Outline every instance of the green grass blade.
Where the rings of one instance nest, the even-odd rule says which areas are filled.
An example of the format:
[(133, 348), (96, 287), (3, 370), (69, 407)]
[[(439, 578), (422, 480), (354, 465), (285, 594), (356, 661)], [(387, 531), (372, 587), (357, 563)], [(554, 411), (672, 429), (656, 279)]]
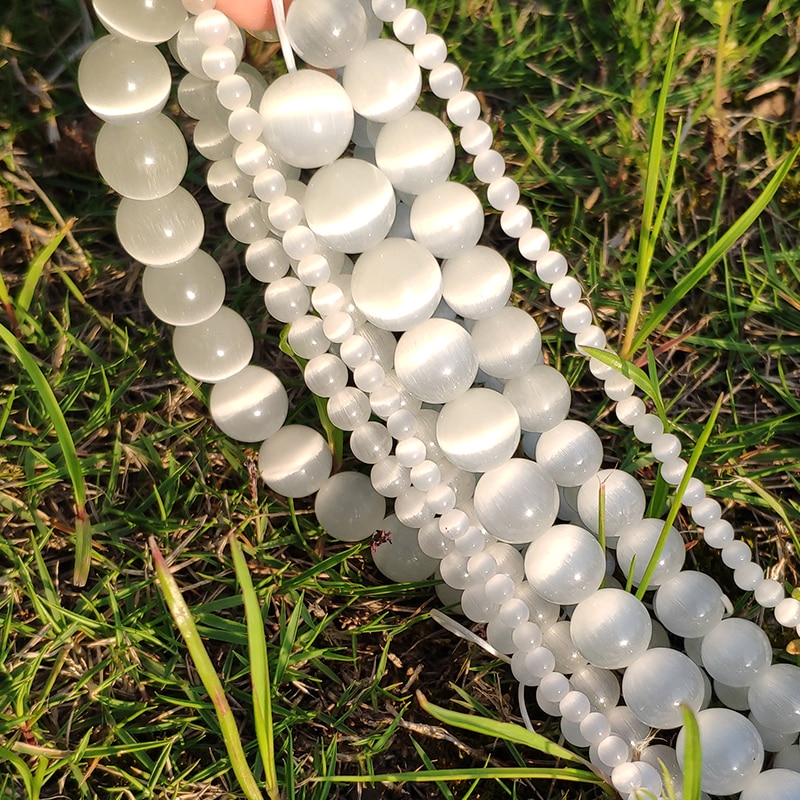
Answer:
[[(288, 623), (284, 624), (285, 620), (281, 619), (281, 639), (277, 662), (275, 667), (274, 682), (276, 686), (281, 683), (289, 664), (293, 648), (295, 643), (300, 622), (303, 603), (303, 595), (301, 594), (289, 618)], [(283, 610), (281, 616), (285, 616)]]
[(683, 775), (684, 780), (682, 796), (684, 800), (700, 800), (701, 796), (702, 764), (702, 756), (699, 730), (696, 718), (689, 708), (683, 707), (682, 711), (684, 724), (684, 752)]
[(556, 744), (545, 737), (520, 726), (509, 723), (448, 710), (429, 702), (422, 693), (417, 691), (417, 699), (423, 709), (444, 724), (484, 735), (493, 738), (498, 738), (518, 744), (524, 745), (548, 755), (568, 761), (586, 764), (585, 759)]
[(247, 800), (264, 800), (260, 790), (247, 762), (237, 725), (221, 683), (196, 627), (193, 617), (165, 560), (153, 537), (149, 537), (149, 544), (153, 557), (159, 584), (170, 612), (183, 639), (203, 684), (213, 704), (226, 748), (230, 758), (234, 773)]
[(33, 775), (24, 760), (10, 749), (0, 746), (0, 756), (5, 762), (14, 766), (19, 774), (22, 781), (25, 787), (27, 797), (34, 797), (34, 782)]
[(47, 379), (34, 359), (8, 328), (0, 324), (0, 337), (28, 375), (41, 398), (45, 413), (50, 420), (55, 431), (64, 460), (67, 473), (72, 484), (75, 503), (75, 514), (76, 550), (73, 583), (77, 586), (84, 586), (87, 582), (91, 562), (92, 542), (92, 528), (85, 509), (87, 496), (84, 474), (71, 433), (56, 397)]
[(686, 471), (676, 491), (674, 500), (666, 518), (660, 535), (635, 596), (641, 600), (646, 592), (662, 551), (666, 543), (669, 531), (676, 519), (681, 507), (680, 500), (694, 472), (712, 432), (722, 405), (724, 395), (720, 395), (696, 444), (688, 461)]
[(579, 782), (601, 786), (606, 785), (604, 780), (591, 772), (573, 768), (496, 767), (478, 767), (461, 769), (423, 770), (406, 773), (394, 773), (367, 775), (344, 775), (311, 777), (311, 782), (350, 783), (408, 783), (452, 781), (496, 779), (501, 780), (527, 779), (534, 780), (553, 780)]
[(636, 352), (664, 319), (686, 295), (693, 288), (707, 275), (714, 266), (734, 245), (754, 222), (773, 198), (783, 181), (792, 169), (800, 150), (799, 144), (786, 157), (772, 178), (762, 192), (750, 206), (710, 248), (698, 261), (688, 274), (681, 279), (662, 302), (657, 305), (648, 315), (628, 352)]
[(267, 793), (271, 800), (278, 800), (279, 794), (275, 756), (270, 684), (265, 632), (260, 605), (238, 538), (231, 536), (230, 543), (234, 566), (244, 604), (247, 629), (255, 728), (265, 772), (265, 780)]
[(17, 297), (16, 305), (26, 312), (29, 310), (36, 288), (41, 278), (44, 268), (76, 221), (73, 217), (61, 229), (54, 234), (48, 243), (34, 258), (30, 264), (23, 284)]

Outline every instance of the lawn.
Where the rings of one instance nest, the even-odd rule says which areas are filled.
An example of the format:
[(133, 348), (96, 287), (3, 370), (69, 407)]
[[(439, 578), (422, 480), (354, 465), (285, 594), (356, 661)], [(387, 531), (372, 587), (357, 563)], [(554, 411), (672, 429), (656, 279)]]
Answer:
[[(465, 778), (485, 767), (552, 767), (555, 761), (539, 753), (441, 723), (419, 705), (417, 689), (437, 705), (499, 721), (520, 722), (516, 686), (506, 665), (438, 627), (428, 612), (440, 606), (433, 584), (389, 584), (372, 564), (369, 541), (354, 546), (334, 541), (317, 527), (311, 502), (288, 503), (258, 481), (255, 450), (225, 438), (207, 418), (208, 388), (182, 374), (172, 354), (170, 331), (154, 319), (140, 297), (141, 271), (115, 241), (116, 197), (96, 174), (92, 147), (100, 123), (83, 106), (75, 85), (79, 55), (102, 28), (81, 0), (9, 0), (0, 13), (0, 321), (6, 330), (0, 355), (0, 798), (217, 798), (241, 796), (212, 704), (159, 588), (148, 538), (162, 550), (224, 687), (255, 776), (265, 775), (253, 713), (247, 628), (230, 543), (238, 538), (264, 612), (278, 782), (285, 798), (598, 798), (602, 789), (544, 778), (334, 785), (319, 778), (409, 773), (423, 769), (461, 770)], [(427, 0), (418, 4), (464, 71), (535, 219), (574, 268), (612, 345), (647, 373), (685, 446), (691, 449), (721, 396), (721, 409), (697, 470), (771, 577), (797, 587), (800, 519), (800, 172), (787, 162), (800, 138), (799, 13), (794, 0), (720, 2)], [(668, 503), (652, 457), (621, 424), (559, 322), (555, 307), (491, 216), (486, 236), (515, 267), (515, 301), (539, 322), (550, 360), (574, 387), (574, 415), (592, 424), (603, 438), (607, 463), (634, 471), (653, 494), (654, 512)], [(225, 271), (229, 305), (256, 320), (257, 360), (277, 373), (289, 389), (291, 420), (320, 427), (317, 409), (294, 362), (279, 350), (281, 325), (263, 320), (263, 302), (203, 182), (207, 162), (193, 155), (186, 182), (205, 210), (208, 248)], [(758, 607), (739, 591), (684, 511), (677, 517), (693, 562), (718, 577), (743, 614)], [(251, 43), (248, 58), (271, 77), (283, 70), (276, 47)], [(800, 643), (779, 629), (769, 629), (778, 658), (796, 663)], [(770, 186), (771, 199), (752, 225), (737, 224)], [(538, 713), (535, 728), (557, 741), (558, 724)], [(474, 180), (466, 157), (454, 168), (460, 180)], [(440, 112), (442, 103), (426, 95), (424, 107)], [(670, 45), (680, 24), (671, 73)]]

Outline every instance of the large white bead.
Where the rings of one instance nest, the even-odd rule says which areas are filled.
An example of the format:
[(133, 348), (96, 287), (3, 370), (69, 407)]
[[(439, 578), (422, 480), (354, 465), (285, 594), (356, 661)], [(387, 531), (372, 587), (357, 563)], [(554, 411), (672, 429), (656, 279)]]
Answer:
[(765, 669), (750, 687), (748, 698), (753, 715), (763, 724), (781, 733), (795, 733), (800, 731), (800, 668), (792, 664), (774, 664)]
[(512, 274), (507, 261), (499, 253), (488, 247), (480, 245), (446, 261), (442, 267), (442, 291), (443, 297), (452, 310), (464, 318), (478, 320), (492, 315), (500, 311), (507, 303), (512, 289)]
[(471, 331), (479, 361), (480, 368), (488, 375), (505, 380), (522, 376), (532, 367), (537, 364), (541, 351), (541, 334), (535, 321), (527, 312), (513, 306), (505, 306), (493, 315), (477, 320)]
[(425, 580), (433, 574), (437, 561), (424, 553), (419, 547), (417, 530), (403, 525), (395, 515), (390, 515), (380, 524), (380, 529), (389, 533), (391, 538), (379, 544), (373, 554), (374, 563), (381, 573), (394, 582), (408, 582)]
[(319, 525), (335, 538), (347, 542), (360, 541), (372, 535), (380, 528), (385, 516), (386, 500), (374, 490), (367, 476), (357, 472), (342, 472), (328, 478), (317, 493), (314, 509)]
[(586, 527), (595, 534), (600, 531), (600, 496), (602, 491), (604, 496), (604, 522), (603, 526), (605, 538), (616, 537), (623, 527), (641, 520), (645, 511), (646, 503), (645, 493), (636, 478), (621, 470), (613, 469), (605, 469), (590, 478), (581, 486), (578, 495), (578, 511)]
[(548, 471), (559, 486), (577, 487), (581, 485), (599, 470), (603, 459), (602, 443), (597, 433), (584, 422), (577, 420), (564, 420), (553, 428), (542, 433), (536, 445), (536, 460)]
[(416, 240), (438, 258), (452, 258), (467, 250), (475, 247), (483, 232), (484, 214), (480, 201), (475, 193), (466, 186), (448, 180), (436, 185), (417, 196), (412, 205), (410, 217), (410, 227)]
[(343, 66), (365, 46), (367, 39), (367, 15), (358, 0), (294, 0), (287, 13), (286, 28), (293, 48), (307, 64), (322, 69), (335, 69)]
[(188, 16), (180, 0), (93, 0), (93, 6), (99, 20), (110, 32), (126, 38), (145, 43), (158, 44), (166, 41), (176, 34)]
[(282, 495), (292, 498), (306, 497), (317, 491), (329, 477), (332, 465), (332, 455), (327, 443), (321, 435), (309, 427), (298, 425), (290, 425), (282, 428), (263, 443), (259, 455), (259, 468), (262, 478), (270, 489)]
[(697, 571), (685, 570), (662, 584), (656, 593), (653, 603), (655, 615), (668, 631), (676, 635), (688, 638), (697, 638), (705, 635), (719, 624), (725, 611), (722, 591), (714, 579)]
[[(704, 636), (701, 647), (701, 654), (703, 665), (710, 677), (732, 687), (750, 686), (770, 666), (772, 658), (772, 648), (768, 637), (760, 627), (751, 621), (739, 618), (730, 618), (723, 620)], [(769, 724), (769, 720), (761, 719), (765, 724)]]
[(504, 396), (511, 401), (519, 413), (522, 431), (541, 432), (552, 428), (566, 418), (571, 404), (571, 392), (566, 379), (553, 367), (541, 364), (533, 366), (522, 375), (507, 381), (503, 391)]
[[(639, 587), (664, 527), (664, 523), (662, 519), (646, 518), (620, 529), (617, 545), (617, 560), (625, 576), (632, 575), (632, 584)], [(649, 587), (658, 586), (679, 573), (685, 561), (685, 545), (681, 536), (674, 528), (670, 527), (653, 573), (649, 581)]]
[(738, 800), (763, 800), (767, 798), (771, 800), (797, 800), (800, 796), (800, 774), (787, 769), (770, 769), (763, 772), (753, 778), (744, 788)]

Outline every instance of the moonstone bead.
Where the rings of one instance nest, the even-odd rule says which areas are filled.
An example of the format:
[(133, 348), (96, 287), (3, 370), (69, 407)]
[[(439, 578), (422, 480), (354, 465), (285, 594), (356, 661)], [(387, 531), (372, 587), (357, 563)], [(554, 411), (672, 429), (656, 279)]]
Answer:
[[(633, 585), (639, 586), (664, 528), (664, 523), (662, 519), (646, 518), (620, 529), (616, 550), (619, 566), (625, 576), (631, 575)], [(649, 581), (649, 587), (656, 587), (678, 574), (683, 567), (686, 551), (683, 539), (674, 528), (670, 527), (653, 573)]]
[(380, 328), (390, 331), (405, 331), (426, 320), (433, 314), (441, 298), (441, 273), (437, 262), (427, 250), (416, 242), (404, 239), (386, 239), (359, 257), (354, 266), (351, 287), (355, 303), (370, 322)]
[(649, 650), (627, 667), (622, 682), (622, 692), (627, 706), (640, 721), (654, 728), (669, 729), (680, 727), (683, 723), (681, 705), (685, 705), (695, 712), (700, 710), (704, 695), (704, 682), (699, 668), (684, 654), (668, 648), (655, 648)]
[(294, 0), (286, 15), (286, 27), (293, 49), (307, 64), (322, 69), (333, 69), (343, 67), (367, 42), (367, 18), (363, 8), (357, 0)]
[(565, 604), (576, 604), (589, 597), (598, 589), (605, 574), (605, 556), (596, 537), (584, 529), (574, 525), (556, 525), (545, 531), (529, 545), (525, 555), (525, 574), (531, 585), (542, 597), (554, 603)]
[(117, 235), (123, 247), (134, 259), (151, 266), (165, 266), (185, 260), (199, 248), (204, 232), (204, 222), (201, 209), (194, 197), (181, 186), (166, 196), (151, 200), (133, 200), (123, 197), (118, 208), (116, 218)]
[(328, 478), (317, 492), (314, 509), (319, 525), (333, 537), (342, 541), (351, 542), (363, 540), (374, 534), (384, 521), (386, 504), (385, 499), (374, 490), (367, 476), (356, 472), (342, 472)]
[(571, 404), (571, 392), (566, 380), (555, 368), (537, 363), (520, 376), (507, 381), (502, 393), (515, 407), (519, 415), (522, 431), (541, 432), (552, 428), (566, 418)]
[(286, 419), (288, 408), (288, 396), (283, 384), (272, 372), (254, 365), (249, 365), (235, 375), (214, 385), (210, 394), (209, 409), (215, 424), (228, 436), (239, 441), (250, 442), (262, 441), (277, 433)]
[(505, 306), (496, 313), (478, 320), (474, 325), (471, 332), (481, 370), (490, 376), (505, 380), (520, 377), (537, 364), (541, 351), (541, 335), (537, 324), (527, 312), (513, 306)]
[(649, 614), (641, 602), (631, 594), (616, 588), (600, 589), (588, 598), (579, 603), (573, 613), (571, 622), (572, 638), (581, 653), (591, 664), (608, 669), (616, 669), (630, 665), (646, 651), (651, 635), (651, 623)]
[(753, 715), (759, 722), (781, 733), (795, 733), (800, 731), (800, 668), (792, 664), (773, 664), (763, 671), (750, 686), (748, 697)]
[(78, 71), (78, 85), (84, 101), (94, 114), (107, 122), (126, 124), (137, 121), (161, 111), (166, 103), (171, 87), (171, 76), (166, 60), (156, 47), (113, 36), (105, 36), (93, 43), (82, 57)]
[(751, 712), (748, 717), (758, 731), (767, 752), (776, 753), (792, 745), (797, 740), (797, 732), (787, 733), (781, 733), (769, 727), (764, 726), (760, 722)]
[(767, 798), (771, 800), (797, 800), (800, 796), (800, 774), (787, 769), (770, 769), (761, 773), (748, 782), (739, 796), (739, 800), (763, 800)]
[(597, 433), (585, 423), (577, 420), (565, 420), (542, 434), (536, 445), (536, 460), (548, 471), (559, 486), (580, 486), (600, 469), (603, 458), (602, 443)]
[(449, 178), (455, 159), (455, 146), (449, 130), (435, 115), (414, 108), (407, 114), (383, 126), (375, 143), (375, 162), (397, 191), (416, 196)]
[(668, 631), (676, 635), (688, 638), (698, 638), (706, 635), (719, 624), (725, 611), (722, 592), (718, 584), (710, 577), (697, 571), (685, 570), (661, 585), (655, 595), (653, 603), (655, 615)]
[(407, 391), (424, 402), (435, 403), (448, 403), (463, 394), (472, 384), (477, 373), (478, 363), (469, 333), (457, 323), (442, 319), (434, 318), (425, 321), (403, 334), (398, 341), (394, 359), (397, 376)]
[(106, 182), (120, 195), (136, 200), (150, 200), (165, 196), (177, 188), (185, 175), (188, 162), (188, 152), (185, 140), (179, 128), (167, 116), (156, 114), (129, 125), (104, 125), (98, 134), (95, 150), (98, 169)]
[(417, 530), (403, 525), (395, 515), (390, 515), (378, 526), (382, 530), (388, 532), (391, 538), (379, 544), (373, 553), (373, 561), (380, 572), (390, 580), (399, 583), (425, 580), (432, 575), (436, 567), (437, 561), (424, 553), (419, 547)]
[[(253, 180), (240, 169), (233, 158), (227, 158), (211, 163), (207, 174), (206, 182), (210, 192), (222, 203), (231, 204), (249, 197), (253, 187)], [(257, 211), (260, 218), (260, 229), (267, 229), (261, 213), (259, 205)]]
[[(199, 38), (195, 29), (194, 18), (189, 18), (184, 22), (175, 38), (169, 41), (170, 48), (177, 61), (189, 72), (198, 77), (204, 79), (208, 78), (203, 66), (203, 58), (209, 48)], [(228, 49), (235, 65), (241, 61), (244, 50), (244, 38), (242, 33), (236, 25), (231, 25), (228, 36), (221, 45)]]
[(261, 100), (260, 111), (264, 125), (264, 141), (287, 163), (300, 168), (316, 168), (331, 163), (342, 154), (349, 144), (354, 124), (353, 108), (348, 95), (332, 77), (314, 70), (300, 70), (280, 77), (271, 84)]
[(442, 290), (443, 298), (455, 313), (465, 318), (477, 320), (494, 315), (506, 305), (510, 296), (512, 285), (512, 274), (507, 261), (493, 249), (480, 245), (444, 262), (442, 269)]
[(223, 305), (212, 317), (200, 323), (175, 328), (173, 336), (173, 351), (180, 367), (195, 379), (210, 383), (215, 383), (235, 375), (247, 365), (252, 356), (254, 347), (253, 337), (247, 322), (237, 313)]
[(613, 672), (596, 666), (588, 665), (580, 668), (573, 673), (570, 679), (572, 687), (586, 695), (590, 702), (591, 708), (596, 712), (606, 712), (616, 707), (620, 698), (620, 687), (619, 682)]
[(770, 666), (772, 658), (772, 648), (766, 633), (757, 625), (751, 621), (739, 618), (730, 618), (723, 620), (704, 636), (701, 647), (701, 655), (704, 667), (711, 678), (732, 687), (749, 686)]
[(439, 415), (436, 432), (440, 448), (447, 458), (459, 468), (474, 472), (485, 472), (507, 461), (516, 450), (520, 436), (519, 417), (512, 404), (500, 394), (492, 390), (483, 388), (471, 388), (444, 406)]
[(282, 495), (292, 498), (306, 497), (319, 490), (330, 475), (332, 464), (332, 455), (327, 443), (321, 435), (309, 427), (298, 425), (289, 425), (282, 428), (263, 443), (259, 455), (259, 468), (262, 478), (270, 489)]
[(401, 118), (415, 107), (420, 94), (422, 83), (420, 67), (408, 49), (398, 42), (386, 39), (376, 39), (368, 42), (345, 66), (342, 78), (342, 85), (349, 96), (355, 111), (368, 120), (385, 123)]
[(186, 11), (180, 0), (93, 0), (93, 6), (99, 20), (111, 33), (143, 43), (158, 44), (165, 42), (177, 33), (187, 16)]
[(142, 289), (144, 300), (156, 317), (170, 325), (193, 325), (207, 320), (221, 308), (225, 295), (225, 282), (223, 274), (216, 261), (204, 251), (198, 251), (186, 261), (164, 268), (146, 267), (142, 279)]
[[(702, 767), (701, 788), (713, 795), (729, 795), (741, 791), (761, 770), (764, 758), (764, 748), (757, 731), (750, 721), (737, 712), (726, 709), (706, 709), (697, 714), (701, 748)], [(685, 752), (685, 732), (682, 728), (676, 741), (676, 750), (679, 764), (683, 769)]]
[(483, 233), (484, 213), (479, 199), (471, 189), (459, 183), (447, 181), (439, 183), (418, 195), (412, 205), (410, 217), (410, 227), (415, 239), (438, 258), (452, 258), (467, 250), (474, 248)]
[(474, 499), (475, 512), (484, 528), (499, 540), (514, 544), (522, 544), (533, 540), (550, 527), (554, 521), (558, 505), (558, 492), (555, 483), (541, 466), (525, 459), (513, 458), (503, 464), (483, 474), (476, 484)]
[(642, 520), (646, 505), (646, 499), (643, 489), (636, 478), (621, 470), (613, 469), (605, 469), (590, 478), (581, 486), (578, 495), (578, 511), (586, 527), (594, 533), (599, 533), (600, 527), (599, 513), (600, 505), (600, 492), (604, 493), (605, 511), (603, 528), (605, 537), (616, 537), (623, 527)]
[(309, 181), (304, 201), (305, 216), (309, 227), (324, 245), (341, 252), (352, 253), (361, 253), (384, 239), (391, 227), (395, 217), (396, 203), (394, 192), (388, 179), (378, 168), (364, 161), (350, 158), (338, 160), (318, 170)]

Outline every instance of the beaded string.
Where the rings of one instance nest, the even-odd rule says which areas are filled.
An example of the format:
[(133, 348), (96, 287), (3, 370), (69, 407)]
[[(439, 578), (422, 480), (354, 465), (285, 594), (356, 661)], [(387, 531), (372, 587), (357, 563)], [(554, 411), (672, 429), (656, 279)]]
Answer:
[[(195, 35), (207, 46), (200, 60), (206, 77), (220, 81), (215, 92), (223, 106), (233, 105), (226, 129), (239, 142), (233, 160), (242, 173), (253, 176), (253, 191), (258, 201), (269, 202), (268, 222), (282, 232), (284, 255), (297, 260), (296, 279), (279, 276), (268, 284), (265, 301), (278, 320), (288, 294), (291, 311), (289, 342), (298, 320), (302, 334), (311, 329), (316, 347), (339, 344), (339, 357), (323, 351), (311, 356), (303, 377), (315, 393), (329, 397), (329, 414), (343, 428), (355, 431), (366, 424), (378, 438), (383, 473), (373, 467), (373, 483), (389, 488), (393, 481), (408, 479), (417, 494), (403, 497), (403, 515), (409, 522), (422, 513), (422, 503), (439, 514), (438, 532), (474, 555), (476, 576), (484, 569), (495, 596), (505, 598), (499, 613), (514, 624), (514, 639), (524, 646), (527, 661), (542, 673), (536, 697), (545, 710), (562, 714), (564, 724), (577, 724), (586, 743), (596, 746), (595, 759), (612, 773), (612, 780), (620, 792), (633, 792), (656, 784), (644, 761), (629, 764), (630, 744), (610, 729), (591, 708), (587, 694), (570, 688), (570, 681), (555, 668), (554, 654), (542, 644), (542, 630), (534, 622), (520, 621), (521, 606), (508, 597), (513, 580), (478, 557), (482, 552), (467, 535), (472, 527), (455, 506), (455, 491), (436, 475), (437, 464), (427, 459), (426, 443), (414, 434), (418, 425), (406, 394), (387, 384), (387, 376), (367, 338), (356, 333), (359, 310), (339, 285), (330, 282), (332, 254), (319, 254), (313, 232), (303, 224), (303, 205), (287, 194), (286, 176), (269, 163), (270, 154), (259, 139), (261, 132), (237, 68), (237, 48), (216, 49), (226, 28), (208, 2), (194, 22)], [(448, 117), (461, 129), (461, 147), (474, 156), (473, 169), (478, 179), (487, 184), (489, 204), (501, 213), (501, 226), (506, 234), (519, 239), (520, 254), (535, 264), (537, 275), (550, 288), (552, 300), (562, 309), (562, 325), (576, 336), (577, 349), (606, 346), (604, 332), (592, 324), (591, 311), (582, 301), (579, 282), (567, 275), (566, 259), (550, 250), (546, 233), (533, 227), (531, 213), (519, 203), (519, 188), (505, 175), (503, 157), (491, 148), (491, 128), (478, 118), (481, 109), (474, 94), (461, 91), (463, 79), (457, 66), (445, 62), (446, 48), (440, 37), (426, 33), (424, 17), (415, 9), (404, 9), (401, 3), (380, 0), (372, 5), (381, 21), (392, 22), (397, 39), (412, 46), (419, 65), (429, 70), (432, 92), (446, 100)], [(733, 540), (733, 528), (721, 518), (720, 504), (706, 497), (702, 482), (692, 478), (682, 499), (711, 546), (722, 550), (723, 562), (735, 568), (734, 579), (739, 587), (754, 589), (757, 602), (776, 609), (776, 618), (788, 627), (800, 623), (800, 603), (784, 596), (782, 585), (764, 578), (763, 571), (751, 561), (748, 545)], [(663, 432), (663, 425), (633, 394), (632, 382), (592, 358), (589, 369), (602, 380), (608, 397), (618, 401), (617, 416), (650, 446), (666, 481), (678, 485), (686, 469), (677, 437)], [(234, 199), (225, 220), (229, 228), (258, 227), (252, 199)], [(256, 257), (269, 241), (259, 237), (250, 243), (248, 269), (257, 269)], [(313, 287), (309, 302), (321, 317), (295, 316), (297, 307), (309, 306), (307, 285)], [(347, 367), (353, 369), (356, 388), (346, 387)], [(386, 421), (385, 427), (367, 421), (370, 411)], [(393, 438), (395, 455), (388, 456)]]

